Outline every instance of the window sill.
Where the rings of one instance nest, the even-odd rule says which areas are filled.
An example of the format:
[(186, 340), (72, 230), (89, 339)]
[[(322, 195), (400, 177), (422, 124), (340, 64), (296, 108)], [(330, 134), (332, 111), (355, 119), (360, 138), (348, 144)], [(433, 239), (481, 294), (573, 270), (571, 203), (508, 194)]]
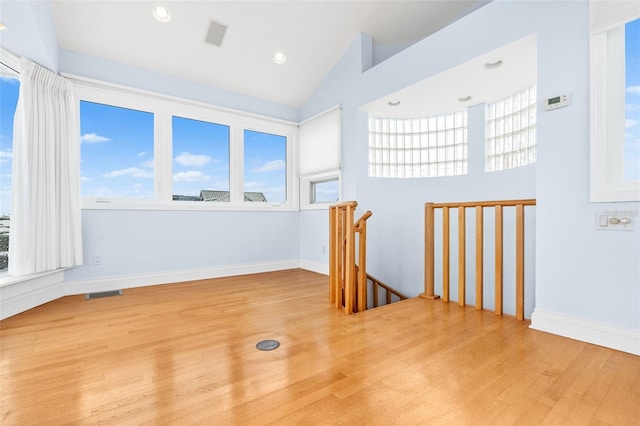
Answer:
[(333, 203), (318, 203), (314, 204), (302, 205), (300, 208), (301, 211), (310, 210), (328, 210), (331, 205), (337, 203), (337, 202)]
[(81, 203), (83, 210), (130, 210), (153, 211), (273, 211), (298, 211), (297, 207), (291, 204), (272, 204), (268, 203), (242, 204), (220, 203), (196, 202), (191, 202), (187, 201), (166, 203), (156, 202), (150, 200), (145, 202), (135, 201), (123, 201), (119, 200), (111, 202), (107, 202), (83, 199)]
[(17, 276), (13, 276), (7, 275), (7, 272), (0, 273), (0, 288), (3, 287), (8, 286), (19, 283), (24, 281), (28, 281), (64, 272), (66, 270), (70, 268), (62, 268), (60, 269), (33, 274)]

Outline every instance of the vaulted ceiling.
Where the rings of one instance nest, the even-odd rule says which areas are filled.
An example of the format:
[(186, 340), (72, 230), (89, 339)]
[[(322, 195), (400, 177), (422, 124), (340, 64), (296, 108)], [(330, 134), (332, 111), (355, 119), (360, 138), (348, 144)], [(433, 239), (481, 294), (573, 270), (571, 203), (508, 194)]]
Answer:
[[(359, 33), (369, 34), (377, 45), (409, 45), (439, 30), (473, 10), (484, 5), (486, 1), (465, 0), (447, 1), (231, 1), (77, 1), (53, 0), (53, 7), (58, 42), (60, 47), (191, 80), (299, 108), (305, 102)], [(203, 42), (211, 21), (228, 26), (220, 47)], [(159, 22), (152, 16), (152, 8), (160, 4), (165, 6), (171, 14), (171, 20), (165, 23)], [(273, 62), (275, 51), (286, 52), (287, 61), (280, 65)]]

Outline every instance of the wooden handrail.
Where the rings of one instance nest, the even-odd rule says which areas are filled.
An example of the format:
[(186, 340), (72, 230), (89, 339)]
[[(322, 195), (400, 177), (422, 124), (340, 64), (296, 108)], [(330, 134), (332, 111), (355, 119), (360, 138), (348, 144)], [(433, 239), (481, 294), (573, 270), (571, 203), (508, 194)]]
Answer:
[(467, 208), (474, 207), (493, 207), (499, 205), (505, 207), (511, 206), (512, 207), (519, 205), (523, 205), (527, 206), (536, 205), (536, 199), (523, 199), (519, 200), (506, 200), (486, 201), (464, 202), (433, 203), (425, 203), (430, 204), (435, 208), (441, 208), (445, 207), (454, 208), (463, 207)]
[(476, 257), (475, 290), (476, 309), (483, 310), (484, 232), (484, 208), (495, 208), (495, 313), (501, 316), (503, 312), (503, 215), (504, 207), (515, 207), (516, 223), (515, 227), (516, 241), (516, 319), (524, 320), (524, 234), (525, 206), (536, 206), (536, 199), (523, 199), (521, 200), (509, 200), (445, 203), (425, 203), (425, 290), (421, 297), (429, 299), (436, 299), (441, 296), (434, 294), (435, 258), (435, 209), (442, 209), (443, 214), (442, 227), (442, 274), (443, 280), (442, 285), (443, 301), (449, 301), (450, 270), (450, 209), (458, 209), (458, 304), (462, 306), (466, 305), (466, 208), (474, 208), (476, 213), (475, 242)]
[(391, 295), (396, 295), (401, 301), (409, 298), (402, 293), (385, 284), (378, 279), (367, 273), (366, 275), (368, 280), (372, 282), (373, 286), (373, 306), (374, 308), (379, 306), (378, 297), (378, 287), (382, 287), (386, 292), (386, 302), (387, 304), (391, 303)]

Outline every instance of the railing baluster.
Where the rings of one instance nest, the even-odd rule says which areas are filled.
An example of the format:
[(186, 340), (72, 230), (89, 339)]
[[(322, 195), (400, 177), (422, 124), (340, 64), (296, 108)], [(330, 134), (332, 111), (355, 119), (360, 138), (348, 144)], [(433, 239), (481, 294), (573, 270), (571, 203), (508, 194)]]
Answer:
[(443, 218), (442, 229), (442, 251), (443, 255), (442, 268), (443, 301), (450, 301), (450, 208), (458, 208), (458, 305), (465, 306), (466, 300), (466, 208), (475, 207), (476, 216), (475, 231), (476, 267), (475, 280), (475, 301), (476, 309), (480, 310), (484, 308), (484, 207), (494, 207), (495, 217), (495, 314), (503, 315), (504, 305), (503, 301), (504, 283), (504, 207), (515, 207), (516, 213), (516, 224), (515, 228), (516, 240), (516, 278), (516, 319), (524, 320), (524, 285), (525, 277), (524, 273), (525, 261), (524, 255), (525, 221), (525, 206), (536, 206), (536, 199), (488, 201), (452, 203), (425, 203), (425, 293), (419, 296), (428, 298), (429, 290), (434, 288), (434, 252), (433, 243), (435, 239), (434, 230), (434, 209), (442, 209)]
[(349, 314), (353, 313), (355, 305), (355, 254), (354, 229), (353, 219), (354, 215), (353, 208), (349, 204), (346, 208), (346, 222), (345, 226), (346, 232), (346, 240), (345, 273), (345, 313)]
[(435, 267), (434, 256), (434, 214), (433, 203), (426, 203), (425, 208), (425, 286), (425, 292), (419, 296), (421, 297), (431, 299), (436, 299), (440, 297), (434, 294), (434, 271)]
[(466, 302), (466, 296), (465, 292), (466, 288), (466, 231), (465, 233), (466, 225), (465, 206), (459, 206), (458, 209), (458, 304), (461, 306), (465, 306)]
[(475, 274), (476, 278), (476, 294), (475, 298), (476, 302), (476, 310), (483, 310), (483, 222), (483, 206), (476, 206), (476, 270)]
[(442, 210), (443, 224), (442, 228), (443, 236), (443, 272), (442, 270), (443, 278), (443, 282), (442, 295), (443, 301), (449, 301), (450, 289), (450, 218), (449, 207), (444, 207)]
[(499, 315), (503, 315), (503, 209), (502, 205), (496, 205), (495, 208), (495, 313)]
[(374, 281), (372, 281), (373, 287), (373, 304), (374, 308), (377, 307), (378, 307), (379, 302), (378, 287), (377, 283)]
[(524, 207), (521, 203), (516, 206), (516, 317), (519, 321), (524, 319)]
[(330, 288), (330, 303), (334, 304), (336, 299), (336, 268), (335, 259), (336, 255), (335, 248), (335, 212), (338, 210), (334, 207), (332, 205), (329, 209), (329, 266)]

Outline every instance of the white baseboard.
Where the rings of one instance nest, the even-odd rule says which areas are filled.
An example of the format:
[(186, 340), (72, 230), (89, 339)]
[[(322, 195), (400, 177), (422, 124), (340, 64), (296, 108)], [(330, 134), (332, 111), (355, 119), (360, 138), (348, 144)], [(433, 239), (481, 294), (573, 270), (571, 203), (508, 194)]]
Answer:
[(208, 268), (168, 271), (155, 273), (111, 276), (79, 281), (64, 281), (64, 272), (60, 271), (0, 286), (0, 320), (7, 318), (67, 295), (72, 295), (123, 289), (197, 280), (275, 271), (300, 268), (300, 261), (296, 259), (281, 261), (247, 264), (230, 265)]
[(0, 287), (0, 320), (7, 318), (38, 306), (64, 296), (64, 287), (63, 283), (64, 271), (57, 271), (52, 273), (48, 273), (31, 279), (17, 281), (13, 283)]
[(299, 268), (329, 276), (329, 268), (328, 264), (323, 264), (315, 262), (300, 259), (299, 264)]
[(112, 276), (79, 281), (65, 281), (65, 294), (69, 295), (116, 290), (129, 288), (149, 286), (197, 280), (275, 271), (297, 268), (301, 267), (298, 259), (292, 260), (247, 264), (228, 265), (208, 268), (168, 271), (154, 273)]
[(530, 328), (610, 348), (637, 355), (640, 355), (640, 331), (616, 328), (611, 326), (581, 319), (540, 309), (535, 309), (532, 315)]

